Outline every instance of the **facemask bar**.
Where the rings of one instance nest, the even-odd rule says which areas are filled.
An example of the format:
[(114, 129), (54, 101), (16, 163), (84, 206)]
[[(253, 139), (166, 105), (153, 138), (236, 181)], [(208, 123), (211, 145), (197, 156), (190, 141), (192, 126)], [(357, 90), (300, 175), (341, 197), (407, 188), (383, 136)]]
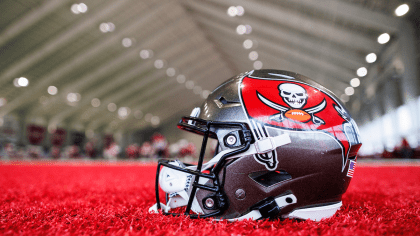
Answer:
[[(161, 209), (159, 194), (159, 177), (161, 166), (165, 166), (179, 171), (194, 175), (195, 179), (192, 185), (192, 190), (188, 202), (187, 207), (184, 213), (192, 218), (204, 218), (217, 216), (222, 213), (225, 209), (218, 209), (214, 212), (207, 214), (200, 215), (196, 214), (189, 214), (196, 192), (198, 188), (213, 192), (217, 194), (223, 194), (221, 189), (218, 175), (224, 163), (228, 157), (244, 152), (248, 150), (252, 141), (251, 131), (249, 129), (246, 123), (234, 122), (220, 122), (208, 121), (193, 117), (183, 117), (179, 123), (178, 128), (204, 135), (203, 138), (197, 169), (193, 170), (176, 166), (169, 164), (170, 160), (165, 160), (163, 159), (159, 160), (157, 168), (155, 186), (156, 201), (157, 210)], [(215, 166), (215, 167), (211, 169), (209, 174), (201, 172), (207, 143), (209, 137), (217, 138), (216, 134), (210, 131), (210, 127), (222, 127), (240, 127), (243, 134), (243, 140), (244, 144), (240, 147), (222, 156)], [(199, 178), (202, 177), (213, 180), (213, 186), (207, 186), (199, 183)], [(176, 216), (181, 214), (175, 213), (167, 213), (163, 211), (161, 212), (165, 215), (171, 215)]]

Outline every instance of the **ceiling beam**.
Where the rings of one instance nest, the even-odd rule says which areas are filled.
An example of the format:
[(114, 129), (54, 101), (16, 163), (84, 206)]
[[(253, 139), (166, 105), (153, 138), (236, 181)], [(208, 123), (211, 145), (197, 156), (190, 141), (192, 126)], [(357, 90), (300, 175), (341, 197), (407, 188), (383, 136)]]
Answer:
[(391, 33), (397, 33), (401, 24), (401, 19), (396, 17), (387, 15), (380, 12), (370, 10), (354, 4), (339, 0), (322, 0), (318, 1), (310, 0), (288, 0), (294, 3), (311, 8), (324, 13), (333, 15), (338, 18), (344, 19), (345, 21), (364, 26), (365, 27), (377, 29), (379, 31)]
[(26, 14), (22, 17), (20, 17), (14, 22), (7, 26), (7, 28), (3, 30), (0, 35), (0, 47), (23, 32), (24, 31), (34, 25), (59, 8), (65, 5), (67, 5), (70, 0), (63, 0), (59, 1), (53, 0), (48, 0), (50, 1), (45, 1), (38, 7), (31, 10)]
[[(149, 20), (153, 19), (155, 15), (170, 9), (174, 10), (174, 4), (169, 3), (155, 8), (144, 15), (137, 21), (115, 34), (99, 43), (94, 46), (88, 50), (82, 52), (77, 55), (71, 60), (66, 63), (62, 66), (52, 71), (34, 85), (31, 89), (31, 93), (26, 93), (19, 96), (7, 104), (0, 112), (0, 117), (12, 111), (18, 107), (29, 102), (33, 102), (33, 97), (45, 90), (48, 86), (62, 78), (66, 75), (71, 72), (76, 68), (94, 59), (98, 55), (105, 50), (106, 50), (109, 45), (114, 45), (120, 42), (120, 38), (135, 31), (138, 28), (149, 23)], [(118, 2), (125, 1), (123, 0)]]
[[(369, 38), (360, 33), (341, 28), (335, 27), (333, 23), (327, 23), (319, 19), (314, 18), (295, 11), (285, 9), (277, 5), (272, 4), (268, 2), (261, 3), (249, 0), (233, 0), (229, 1), (215, 0), (218, 4), (223, 5), (227, 8), (232, 5), (240, 5), (244, 7), (246, 14), (248, 13), (288, 27), (301, 32), (329, 41), (357, 50), (362, 50), (368, 52), (380, 52), (380, 46), (376, 41), (376, 39)], [(224, 14), (223, 18), (229, 18), (225, 11), (221, 11), (204, 2), (186, 1), (187, 5), (198, 11), (205, 12), (209, 12), (209, 14), (214, 14), (217, 12)]]
[[(170, 78), (169, 80), (160, 82), (155, 87), (150, 89), (143, 94), (138, 97), (134, 97), (128, 101), (125, 102), (123, 106), (130, 107), (134, 111), (140, 109), (143, 113), (143, 109), (146, 109), (153, 104), (159, 104), (158, 101), (159, 99), (158, 95), (167, 97), (172, 94), (175, 87), (185, 88), (185, 85), (183, 83), (182, 85), (177, 83), (174, 78)], [(90, 129), (95, 129), (100, 126), (105, 122), (109, 123), (109, 117), (94, 117), (92, 122), (86, 126), (92, 128)], [(195, 66), (199, 72), (202, 68), (197, 68), (204, 64), (208, 66), (210, 64), (204, 60), (200, 65), (195, 65)], [(216, 58), (209, 58), (210, 61), (221, 61)], [(225, 67), (226, 69), (226, 66), (222, 64), (221, 67), (219, 63), (218, 69)], [(117, 119), (118, 115), (114, 115), (114, 119)], [(211, 70), (214, 71), (214, 67), (210, 67)], [(159, 106), (162, 110), (166, 108)], [(164, 77), (164, 72), (160, 74)], [(204, 77), (200, 76), (199, 78), (200, 80)], [(162, 90), (169, 87), (171, 89)], [(170, 91), (166, 92), (162, 93), (162, 91)], [(198, 81), (196, 78), (194, 81)]]
[[(80, 104), (86, 103), (90, 104), (90, 100), (95, 97), (101, 96), (105, 92), (97, 92), (102, 88), (108, 88), (110, 87), (103, 84), (104, 77), (110, 79), (108, 75), (113, 75), (119, 77), (118, 81), (122, 82), (121, 77), (129, 79), (133, 78), (128, 76), (124, 76), (128, 74), (132, 76), (142, 73), (141, 67), (144, 71), (150, 67), (151, 65), (133, 68), (131, 71), (127, 70), (122, 74), (115, 75), (116, 71), (133, 61), (137, 60), (140, 62), (146, 62), (139, 57), (139, 51), (142, 49), (160, 48), (161, 52), (155, 49), (153, 53), (157, 54), (153, 57), (159, 57), (175, 53), (172, 51), (180, 51), (185, 47), (188, 42), (191, 46), (191, 39), (199, 41), (203, 40), (203, 36), (200, 37), (196, 35), (192, 36), (193, 30), (189, 30), (185, 37), (172, 41), (170, 45), (163, 45), (166, 47), (160, 47), (155, 43), (162, 38), (168, 38), (176, 32), (177, 28), (175, 27), (170, 27), (184, 21), (185, 30), (191, 28), (187, 26), (188, 22), (183, 19), (178, 19), (180, 20), (165, 28), (135, 47), (129, 49), (117, 57), (89, 73), (82, 76), (68, 85), (60, 89), (60, 94), (64, 94), (64, 100), (66, 94), (70, 92), (80, 92), (85, 88), (96, 83), (102, 85), (97, 87), (97, 89), (93, 91), (89, 91), (89, 94), (83, 94), (83, 99)], [(61, 112), (68, 115), (58, 114), (55, 117), (62, 117), (62, 119), (70, 115), (79, 109), (78, 107), (74, 107)], [(59, 103), (63, 100), (63, 96), (58, 95), (52, 98), (51, 103)], [(28, 114), (39, 114), (39, 112), (42, 108), (42, 105), (38, 105)], [(112, 80), (114, 83), (115, 84), (117, 80)], [(187, 40), (187, 34), (190, 40)], [(91, 99), (87, 101), (85, 98)]]
[[(197, 14), (196, 18), (202, 25), (221, 30), (225, 33), (233, 34), (238, 38), (244, 39), (245, 37), (253, 39), (268, 38), (272, 38), (276, 40), (275, 44), (285, 46), (298, 52), (310, 52), (317, 55), (322, 56), (331, 62), (338, 63), (344, 67), (357, 69), (363, 65), (365, 55), (363, 55), (347, 48), (340, 46), (319, 38), (313, 37), (309, 37), (292, 30), (287, 30), (277, 25), (268, 25), (267, 23), (247, 15), (240, 18), (225, 18), (226, 14), (215, 9), (210, 12), (214, 16), (219, 20), (225, 22), (222, 24), (218, 23), (204, 14)], [(237, 25), (241, 24), (248, 21), (252, 22), (253, 30), (251, 34), (242, 36), (237, 34), (235, 29)], [(208, 11), (212, 8), (206, 10)]]
[[(350, 79), (356, 75), (350, 71), (330, 63), (317, 59), (305, 54), (301, 51), (297, 51), (268, 41), (262, 38), (261, 38), (256, 41), (258, 41), (258, 47), (256, 50), (257, 52), (263, 50), (267, 53), (271, 54), (275, 57), (280, 58), (287, 58), (296, 62), (302, 67), (308, 66), (312, 68), (317, 68), (328, 73), (333, 77), (346, 82)], [(223, 43), (221, 45), (227, 44), (231, 44), (232, 40), (239, 41), (234, 45), (242, 45), (242, 40), (235, 35), (231, 30), (227, 28), (217, 24), (213, 24), (206, 22), (201, 23), (205, 24), (220, 33), (214, 35), (219, 41), (223, 40)], [(232, 37), (228, 40), (224, 39), (226, 35), (230, 35)], [(244, 51), (247, 50), (243, 48)]]
[(44, 58), (50, 55), (71, 42), (84, 33), (89, 30), (93, 28), (97, 28), (97, 25), (104, 19), (106, 19), (119, 12), (123, 11), (124, 7), (128, 4), (133, 2), (129, 0), (120, 0), (104, 6), (104, 8), (97, 11), (92, 15), (90, 15), (88, 19), (82, 23), (73, 25), (70, 29), (64, 31), (50, 40), (44, 43), (44, 44), (34, 51), (13, 64), (11, 67), (4, 69), (0, 76), (0, 85), (1, 87), (4, 83), (12, 81), (16, 77), (17, 77), (26, 70), (33, 66)]

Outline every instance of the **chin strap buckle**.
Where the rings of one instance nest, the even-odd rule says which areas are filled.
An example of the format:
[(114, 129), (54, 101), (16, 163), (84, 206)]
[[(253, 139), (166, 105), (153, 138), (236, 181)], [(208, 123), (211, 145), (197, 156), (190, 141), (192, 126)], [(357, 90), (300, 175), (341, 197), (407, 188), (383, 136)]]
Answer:
[(260, 213), (262, 218), (266, 218), (273, 219), (279, 216), (281, 209), (278, 205), (276, 201), (273, 197), (268, 197), (251, 208), (251, 210), (258, 210)]

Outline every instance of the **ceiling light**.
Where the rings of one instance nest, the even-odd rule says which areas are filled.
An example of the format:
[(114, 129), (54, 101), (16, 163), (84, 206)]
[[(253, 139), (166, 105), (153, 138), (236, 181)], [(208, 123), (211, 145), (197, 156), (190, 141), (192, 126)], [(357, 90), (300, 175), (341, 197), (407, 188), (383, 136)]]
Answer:
[(400, 5), (400, 6), (396, 8), (395, 13), (398, 16), (402, 16), (406, 14), (409, 10), (409, 6), (407, 4), (404, 4)]
[(255, 51), (251, 51), (249, 54), (249, 59), (253, 61), (257, 60), (258, 58), (258, 53)]
[(237, 11), (236, 15), (239, 16), (243, 16), (245, 11), (243, 7), (242, 6), (238, 6), (236, 7)]
[(364, 67), (362, 67), (357, 70), (357, 74), (359, 77), (363, 77), (367, 75), (367, 69)]
[(56, 95), (58, 91), (57, 87), (53, 86), (49, 86), (47, 90), (50, 95)]
[(109, 29), (108, 30), (109, 32), (113, 32), (115, 30), (115, 26), (112, 22), (108, 22), (107, 24)]
[(358, 87), (360, 84), (360, 80), (358, 78), (354, 78), (350, 81), (350, 85), (353, 87)]
[(123, 119), (124, 119), (129, 115), (131, 111), (130, 108), (126, 107), (120, 107), (118, 110), (118, 116)]
[(340, 100), (345, 103), (349, 101), (350, 97), (348, 95), (344, 94), (343, 93), (340, 97)]
[(163, 68), (164, 64), (163, 60), (159, 59), (155, 61), (154, 64), (155, 68), (159, 69)]
[(80, 13), (78, 9), (78, 4), (73, 4), (71, 7), (71, 11), (75, 14), (79, 14)]
[(377, 59), (377, 57), (375, 53), (371, 53), (366, 56), (366, 60), (368, 63), (372, 63), (376, 61)]
[(192, 80), (186, 82), (186, 88), (189, 89), (193, 89), (194, 87), (194, 81), (190, 81)]
[(253, 44), (253, 41), (249, 39), (247, 39), (243, 42), (243, 46), (245, 49), (249, 49), (252, 48)]
[(74, 93), (68, 93), (67, 98), (68, 101), (71, 102), (76, 102), (77, 100), (77, 95)]
[(115, 103), (109, 103), (107, 107), (110, 112), (112, 112), (116, 111), (117, 107)]
[(81, 99), (81, 95), (79, 93), (75, 93), (76, 95), (76, 101), (80, 101)]
[(13, 81), (14, 86), (17, 87), (21, 87), (18, 83), (19, 78), (15, 78)]
[(153, 116), (150, 121), (153, 127), (154, 125), (155, 127), (159, 125), (160, 123), (160, 118), (157, 116)]
[(110, 29), (109, 25), (106, 23), (101, 23), (99, 27), (100, 31), (104, 33), (108, 32)]
[(27, 78), (23, 77), (21, 77), (17, 79), (17, 83), (20, 87), (24, 87), (28, 86), (29, 82)]
[(247, 27), (246, 29), (245, 25), (238, 25), (236, 29), (237, 34), (242, 35), (246, 33)]
[(263, 64), (261, 61), (256, 61), (253, 63), (254, 69), (256, 69), (258, 70), (262, 68)]
[(140, 57), (143, 59), (147, 59), (151, 57), (151, 50), (144, 50), (146, 49), (140, 51)]
[(80, 13), (84, 13), (87, 12), (88, 8), (86, 4), (82, 3), (81, 3), (79, 4), (78, 4), (77, 8)]
[(124, 38), (122, 41), (122, 45), (125, 47), (131, 47), (132, 45), (132, 40), (129, 38)]
[(234, 6), (230, 6), (227, 11), (227, 14), (231, 17), (233, 17), (237, 15), (238, 11), (236, 7)]
[(186, 77), (183, 75), (178, 75), (177, 78), (177, 82), (181, 84), (185, 82), (186, 81)]
[(7, 100), (5, 98), (0, 98), (0, 107), (4, 106), (5, 104), (6, 106)]
[(378, 42), (379, 44), (383, 44), (387, 43), (390, 39), (390, 35), (388, 33), (385, 33), (381, 34), (378, 38)]
[(143, 113), (139, 110), (136, 110), (134, 113), (134, 117), (137, 119), (141, 119), (143, 117)]
[(354, 88), (352, 87), (347, 87), (345, 90), (345, 94), (349, 96), (353, 95), (354, 93)]
[(171, 67), (172, 68), (168, 68), (166, 72), (166, 73), (169, 77), (173, 77), (176, 73), (176, 70), (175, 69)]
[(193, 92), (198, 95), (201, 94), (202, 90), (203, 89), (199, 86), (196, 86), (193, 88)]
[(202, 92), (202, 97), (205, 99), (207, 99), (211, 92), (209, 90), (205, 90), (203, 91)]
[(147, 113), (145, 116), (145, 121), (150, 122), (151, 122), (151, 120), (153, 116), (151, 113)]
[(250, 34), (252, 31), (252, 27), (249, 25), (245, 25), (245, 30), (246, 28), (245, 32), (246, 34)]
[(91, 101), (91, 105), (94, 107), (99, 107), (101, 103), (99, 99), (97, 98), (93, 98)]

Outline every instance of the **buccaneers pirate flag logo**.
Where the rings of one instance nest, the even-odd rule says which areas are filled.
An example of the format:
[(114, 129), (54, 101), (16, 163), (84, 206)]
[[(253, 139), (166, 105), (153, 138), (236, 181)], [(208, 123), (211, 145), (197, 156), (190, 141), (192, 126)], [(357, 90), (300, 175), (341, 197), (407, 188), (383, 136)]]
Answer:
[[(279, 74), (272, 74), (268, 73), (268, 78), (253, 77), (252, 72), (243, 78), (239, 89), (243, 104), (254, 133), (258, 140), (269, 136), (264, 127), (269, 126), (287, 130), (300, 131), (316, 131), (323, 132), (335, 139), (342, 149), (343, 163), (343, 171), (345, 166), (347, 159), (357, 152), (360, 146), (359, 137), (357, 127), (353, 120), (341, 104), (332, 96), (327, 92), (319, 89), (301, 80), (297, 80), (290, 76)], [(276, 169), (278, 163), (275, 150), (270, 153), (262, 154), (256, 154), (255, 159), (260, 163), (266, 165), (267, 169), (272, 170)]]

